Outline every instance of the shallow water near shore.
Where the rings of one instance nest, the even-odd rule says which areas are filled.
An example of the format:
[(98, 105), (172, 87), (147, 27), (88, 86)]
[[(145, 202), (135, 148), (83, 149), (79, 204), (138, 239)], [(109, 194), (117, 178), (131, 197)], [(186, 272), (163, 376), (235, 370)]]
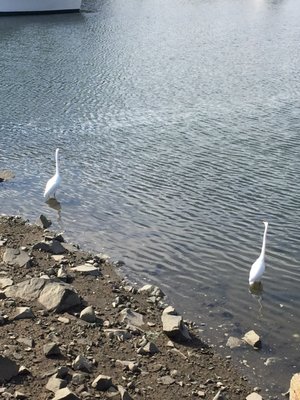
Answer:
[[(0, 169), (12, 169), (16, 176), (13, 180), (0, 184), (0, 213), (20, 214), (34, 221), (41, 212), (53, 219), (55, 229), (65, 230), (65, 236), (87, 248), (106, 253), (125, 262), (124, 272), (134, 281), (147, 280), (159, 285), (186, 316), (201, 324), (204, 336), (227, 354), (232, 354), (250, 375), (256, 374), (259, 386), (269, 386), (272, 395), (287, 391), (292, 372), (299, 371), (299, 293), (300, 227), (299, 202), (299, 101), (300, 79), (299, 31), (300, 3), (295, 0), (221, 0), (214, 2), (177, 0), (161, 2), (94, 1), (84, 4), (81, 15), (64, 15), (0, 18), (1, 53), (0, 122)], [(249, 294), (248, 277), (250, 266), (259, 255), (264, 227), (262, 220), (269, 221), (266, 255), (266, 269), (261, 297)], [(58, 195), (61, 206), (61, 220), (57, 220), (58, 212), (44, 203), (42, 195), (46, 181), (54, 172), (54, 150), (59, 147), (63, 183)], [(229, 351), (225, 349), (227, 335), (242, 336), (248, 329), (255, 329), (262, 337), (263, 347), (260, 352), (249, 350)], [(276, 357), (273, 364), (264, 365), (268, 357)]]

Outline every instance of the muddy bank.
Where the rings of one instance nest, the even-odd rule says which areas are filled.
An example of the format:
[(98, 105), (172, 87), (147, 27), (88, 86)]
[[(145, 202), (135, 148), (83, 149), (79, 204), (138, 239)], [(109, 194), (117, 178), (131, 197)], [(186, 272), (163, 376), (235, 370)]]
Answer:
[[(181, 319), (172, 308), (165, 304), (163, 293), (157, 288), (150, 285), (140, 290), (122, 279), (105, 255), (90, 254), (64, 241), (63, 237), (36, 225), (31, 225), (16, 217), (0, 217), (0, 394), (6, 398), (11, 395), (17, 398), (40, 399), (155, 399), (160, 400), (192, 398), (216, 399), (246, 399), (254, 390), (244, 377), (231, 365), (231, 361), (216, 354), (201, 340), (196, 326)], [(251, 398), (261, 398), (254, 392)]]

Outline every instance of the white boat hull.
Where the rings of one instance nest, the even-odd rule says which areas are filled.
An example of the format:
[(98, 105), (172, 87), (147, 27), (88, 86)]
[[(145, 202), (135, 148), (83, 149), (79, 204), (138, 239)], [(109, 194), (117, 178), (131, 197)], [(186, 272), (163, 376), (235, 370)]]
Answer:
[(82, 0), (0, 0), (0, 14), (13, 14), (42, 13), (70, 12), (78, 12), (80, 9)]

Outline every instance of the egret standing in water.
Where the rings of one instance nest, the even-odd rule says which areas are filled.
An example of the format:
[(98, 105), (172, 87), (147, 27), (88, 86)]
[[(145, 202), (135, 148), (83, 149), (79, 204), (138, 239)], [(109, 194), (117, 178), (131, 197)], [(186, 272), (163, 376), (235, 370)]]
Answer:
[(265, 270), (265, 257), (266, 239), (268, 226), (268, 222), (263, 221), (265, 227), (264, 231), (262, 247), (260, 255), (258, 258), (253, 264), (250, 271), (249, 278), (249, 284), (252, 285), (255, 283), (260, 282), (262, 276)]
[(56, 167), (56, 171), (54, 176), (49, 179), (46, 185), (44, 193), (44, 197), (48, 200), (50, 198), (55, 198), (56, 191), (59, 186), (61, 182), (61, 177), (59, 173), (59, 166), (58, 155), (59, 149), (57, 148), (55, 153)]

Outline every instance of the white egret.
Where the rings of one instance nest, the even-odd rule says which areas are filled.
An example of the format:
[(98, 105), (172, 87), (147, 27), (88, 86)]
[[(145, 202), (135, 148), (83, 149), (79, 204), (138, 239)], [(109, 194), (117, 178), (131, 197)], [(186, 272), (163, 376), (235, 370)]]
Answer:
[(265, 270), (265, 257), (266, 239), (268, 226), (268, 222), (263, 221), (265, 227), (264, 231), (262, 247), (260, 255), (256, 261), (255, 261), (251, 267), (249, 277), (249, 284), (252, 285), (257, 282), (260, 282), (260, 280)]
[(56, 167), (56, 171), (54, 176), (49, 179), (46, 185), (44, 193), (44, 197), (47, 199), (51, 198), (55, 198), (56, 191), (59, 186), (61, 182), (61, 177), (59, 173), (59, 166), (58, 155), (59, 149), (57, 148), (55, 153)]

